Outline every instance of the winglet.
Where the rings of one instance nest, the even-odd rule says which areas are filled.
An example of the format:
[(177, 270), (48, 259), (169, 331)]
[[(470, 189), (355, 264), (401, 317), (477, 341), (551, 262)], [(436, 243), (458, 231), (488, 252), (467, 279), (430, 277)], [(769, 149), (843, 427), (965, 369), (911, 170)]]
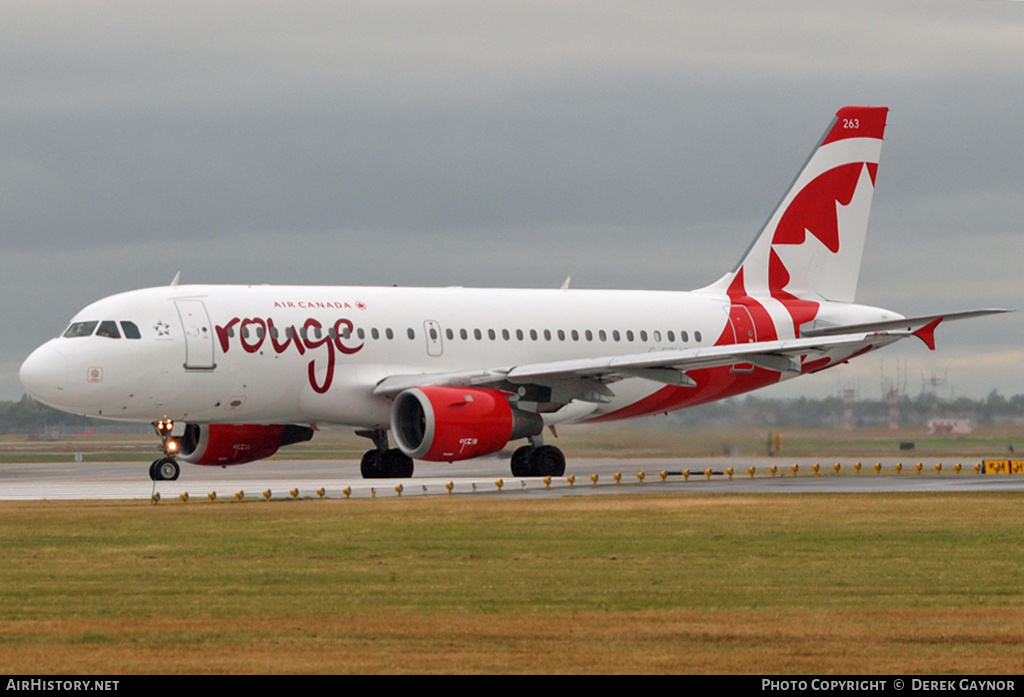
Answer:
[(913, 335), (921, 339), (930, 350), (935, 350), (935, 346), (934, 331), (941, 321), (945, 318), (939, 317), (928, 324), (913, 332)]

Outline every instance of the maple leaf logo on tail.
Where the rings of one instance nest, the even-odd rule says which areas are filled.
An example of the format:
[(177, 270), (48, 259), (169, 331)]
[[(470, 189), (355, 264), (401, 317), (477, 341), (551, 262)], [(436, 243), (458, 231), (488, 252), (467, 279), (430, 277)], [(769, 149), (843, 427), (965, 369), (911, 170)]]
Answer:
[(762, 228), (746, 255), (733, 271), (707, 289), (724, 293), (736, 288), (732, 283), (740, 276), (746, 294), (769, 308), (783, 306), (793, 321), (792, 332), (797, 335), (800, 325), (813, 319), (821, 301), (850, 302), (854, 300), (888, 108), (848, 106), (840, 110), (784, 198)]

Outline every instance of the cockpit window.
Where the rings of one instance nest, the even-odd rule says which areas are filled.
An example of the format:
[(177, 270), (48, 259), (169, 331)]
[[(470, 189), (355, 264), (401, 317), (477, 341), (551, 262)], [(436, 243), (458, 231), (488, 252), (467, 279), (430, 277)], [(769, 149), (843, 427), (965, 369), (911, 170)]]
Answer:
[(129, 321), (122, 321), (121, 324), (125, 338), (130, 339), (141, 339), (141, 334), (136, 323)]
[(71, 338), (87, 336), (91, 336), (98, 325), (98, 321), (91, 321), (87, 322), (80, 322), (72, 323), (63, 335), (66, 338)]
[(100, 336), (104, 337), (117, 339), (121, 338), (116, 322), (112, 321), (105, 321), (101, 322), (97, 331), (96, 332), (96, 336)]

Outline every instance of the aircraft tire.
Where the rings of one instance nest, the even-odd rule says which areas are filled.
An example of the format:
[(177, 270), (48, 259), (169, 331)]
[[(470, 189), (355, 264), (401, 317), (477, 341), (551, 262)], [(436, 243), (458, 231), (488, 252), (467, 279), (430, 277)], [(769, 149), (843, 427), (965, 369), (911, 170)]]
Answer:
[(511, 456), (511, 469), (513, 476), (522, 477), (536, 476), (534, 473), (530, 463), (530, 456), (534, 448), (529, 445), (525, 445), (516, 449)]
[(383, 458), (379, 450), (374, 449), (366, 452), (362, 457), (360, 467), (361, 476), (365, 479), (373, 479), (384, 477), (382, 463)]
[(389, 449), (384, 454), (381, 460), (381, 467), (384, 477), (393, 478), (407, 478), (413, 476), (414, 466), (413, 459), (398, 449)]
[(171, 458), (163, 458), (153, 462), (150, 467), (150, 476), (153, 481), (172, 481), (177, 479), (180, 473), (180, 468), (177, 462)]
[(554, 446), (548, 445), (537, 447), (529, 456), (529, 460), (530, 468), (534, 476), (562, 476), (565, 471), (565, 459), (564, 455), (560, 449)]

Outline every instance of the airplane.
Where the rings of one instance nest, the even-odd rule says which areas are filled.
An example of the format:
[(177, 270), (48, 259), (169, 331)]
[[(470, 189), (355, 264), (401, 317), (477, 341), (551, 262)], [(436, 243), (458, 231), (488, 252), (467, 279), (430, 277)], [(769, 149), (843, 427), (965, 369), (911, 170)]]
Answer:
[(97, 301), (76, 314), (63, 334), (38, 347), (22, 364), (19, 377), (28, 395), (58, 409), (94, 417), (152, 423), (163, 444), (163, 455), (149, 467), (152, 480), (177, 479), (180, 460), (197, 465), (228, 466), (270, 457), (281, 447), (309, 440), (321, 428), (349, 428), (373, 442), (360, 461), (363, 478), (412, 477), (415, 461), (454, 462), (500, 452), (512, 441), (527, 440), (510, 455), (513, 476), (562, 476), (567, 464), (561, 449), (544, 442), (544, 431), (565, 423), (598, 423), (668, 412), (729, 397), (831, 368), (913, 335), (935, 350), (934, 332), (939, 323), (1009, 311), (985, 309), (912, 317), (854, 302), (888, 107), (849, 106), (839, 109), (801, 171), (736, 266), (711, 285), (692, 291), (598, 290), (562, 288), (518, 289), (214, 285), (172, 285), (120, 293)]

